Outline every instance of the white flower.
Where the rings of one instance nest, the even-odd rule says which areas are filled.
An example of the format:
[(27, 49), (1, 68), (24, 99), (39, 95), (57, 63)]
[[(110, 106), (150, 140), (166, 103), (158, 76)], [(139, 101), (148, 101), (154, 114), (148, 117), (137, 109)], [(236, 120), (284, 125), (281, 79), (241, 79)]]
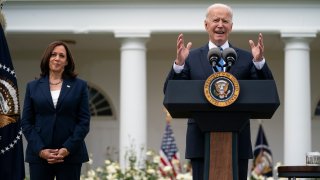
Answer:
[(171, 180), (171, 178), (165, 177), (161, 177), (157, 180)]
[(108, 174), (106, 177), (107, 180), (113, 180), (117, 179), (117, 174)]
[(93, 161), (90, 157), (89, 160), (87, 163), (91, 165), (92, 165)]
[(171, 160), (172, 164), (177, 165), (181, 164), (180, 163), (180, 161), (176, 159), (173, 159)]
[(165, 166), (163, 169), (165, 173), (173, 172), (172, 171), (172, 167), (170, 166)]
[[(171, 166), (167, 166), (163, 167), (164, 176), (159, 169), (159, 164), (161, 159), (159, 155), (158, 155), (153, 151), (147, 151), (146, 154), (147, 158), (145, 160), (143, 157), (142, 161), (144, 161), (146, 166), (139, 166), (135, 164), (139, 161), (135, 155), (135, 153), (130, 153), (127, 158), (128, 158), (130, 162), (129, 166), (122, 170), (118, 162), (114, 162), (110, 160), (105, 160), (103, 167), (99, 167), (94, 170), (90, 168), (93, 166), (89, 166), (89, 169), (85, 175), (81, 175), (81, 180), (101, 180), (99, 179), (110, 180), (120, 179), (143, 180), (153, 179), (162, 180), (171, 180), (171, 178), (178, 180), (192, 180), (192, 176), (191, 176), (190, 172), (186, 174), (180, 173), (175, 179), (173, 176), (173, 169)], [(172, 162), (175, 168), (178, 167), (180, 168), (180, 162), (174, 159)], [(92, 165), (92, 158), (90, 162)], [(186, 167), (188, 166), (183, 166)]]
[(147, 170), (148, 175), (149, 174), (155, 174), (156, 172), (156, 170), (149, 168)]
[(185, 178), (184, 179), (184, 174), (178, 174), (176, 178), (178, 180), (184, 180)]
[(187, 173), (183, 174), (178, 174), (176, 178), (178, 180), (192, 180), (193, 179), (191, 174), (190, 173)]
[(83, 179), (85, 180), (94, 180), (94, 178), (92, 177), (88, 177), (88, 178)]
[(151, 152), (150, 150), (146, 152), (147, 157), (148, 156), (152, 156), (154, 154), (152, 150)]
[(88, 177), (95, 177), (96, 174), (94, 170), (90, 169), (92, 170), (89, 170), (87, 174), (88, 174)]
[(105, 165), (107, 165), (111, 164), (111, 161), (109, 160), (105, 160), (104, 164), (105, 162)]
[(111, 174), (116, 173), (117, 172), (115, 166), (111, 165), (107, 167), (107, 172)]
[(99, 167), (95, 170), (98, 172), (103, 172), (103, 169), (100, 167)]
[(185, 179), (186, 180), (192, 180), (193, 178), (191, 173), (186, 173), (184, 177)]
[(162, 177), (161, 177), (157, 180), (166, 180), (166, 178)]
[(119, 164), (115, 163), (113, 165), (116, 170), (120, 170), (120, 168)]
[(188, 164), (183, 164), (183, 168), (186, 169), (188, 168)]
[(153, 161), (155, 163), (159, 163), (160, 161), (160, 156), (154, 156)]

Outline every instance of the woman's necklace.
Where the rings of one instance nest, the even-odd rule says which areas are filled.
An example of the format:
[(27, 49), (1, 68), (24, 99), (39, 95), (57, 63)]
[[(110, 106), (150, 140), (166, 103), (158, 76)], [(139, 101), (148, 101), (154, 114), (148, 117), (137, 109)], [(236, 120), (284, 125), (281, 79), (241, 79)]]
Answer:
[(63, 82), (62, 81), (61, 79), (59, 82), (55, 83), (53, 83), (49, 81), (49, 84), (52, 85), (58, 85)]

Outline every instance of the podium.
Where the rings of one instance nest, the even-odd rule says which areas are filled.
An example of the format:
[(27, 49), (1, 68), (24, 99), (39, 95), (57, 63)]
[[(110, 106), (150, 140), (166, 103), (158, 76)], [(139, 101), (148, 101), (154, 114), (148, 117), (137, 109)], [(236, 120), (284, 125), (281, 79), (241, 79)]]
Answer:
[(238, 180), (238, 146), (237, 144), (238, 134), (250, 119), (270, 119), (280, 104), (275, 82), (272, 80), (239, 80), (240, 92), (238, 99), (232, 104), (226, 107), (217, 107), (211, 104), (206, 98), (204, 94), (204, 88), (205, 80), (169, 80), (167, 85), (163, 104), (173, 118), (193, 118), (196, 122), (201, 130), (205, 133), (205, 164), (204, 175), (205, 179), (216, 180), (226, 179), (227, 180)]

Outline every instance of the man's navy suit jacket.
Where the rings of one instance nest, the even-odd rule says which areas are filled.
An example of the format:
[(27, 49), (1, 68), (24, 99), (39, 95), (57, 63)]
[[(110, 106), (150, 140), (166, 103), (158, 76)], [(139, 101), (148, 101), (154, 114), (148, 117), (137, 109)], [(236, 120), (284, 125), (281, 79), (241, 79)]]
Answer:
[(88, 100), (88, 91), (86, 82), (78, 78), (68, 79), (64, 79), (56, 107), (55, 109), (50, 91), (50, 90), (48, 77), (42, 77), (27, 84), (22, 117), (21, 123), (24, 134), (28, 142), (26, 152), (26, 161), (30, 163), (42, 162), (44, 160), (39, 157), (39, 152), (43, 149), (49, 148), (52, 149), (66, 147), (70, 153), (64, 160), (65, 163), (81, 163), (89, 160), (86, 146), (84, 140), (89, 130), (90, 120), (90, 116)]
[[(207, 58), (209, 48), (207, 43), (206, 45), (200, 48), (194, 49), (190, 51), (189, 55), (186, 60), (184, 68), (181, 73), (178, 74), (174, 72), (173, 67), (167, 77), (164, 87), (164, 93), (165, 91), (168, 80), (206, 80), (213, 72), (212, 66), (210, 64)], [(230, 46), (237, 52), (238, 58), (234, 64), (229, 71), (236, 79), (240, 80), (263, 79), (273, 79), (272, 74), (266, 63), (261, 70), (256, 69), (252, 61), (253, 57), (251, 53), (247, 51)], [(204, 135), (199, 128), (193, 119), (189, 119), (188, 123), (186, 139), (186, 152), (185, 156), (187, 159), (196, 158), (200, 158), (204, 157)], [(240, 159), (249, 159), (253, 157), (252, 153), (252, 149), (250, 129), (250, 123), (249, 118), (245, 127), (239, 134), (238, 148), (239, 150), (238, 154)]]

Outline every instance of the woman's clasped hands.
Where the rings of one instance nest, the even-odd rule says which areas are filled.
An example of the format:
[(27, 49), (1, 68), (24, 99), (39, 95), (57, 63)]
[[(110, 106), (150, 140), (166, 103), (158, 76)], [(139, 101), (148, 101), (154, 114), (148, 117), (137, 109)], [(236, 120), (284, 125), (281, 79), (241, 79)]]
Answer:
[(59, 149), (44, 149), (40, 151), (39, 156), (44, 159), (50, 164), (52, 164), (64, 162), (64, 158), (69, 154), (68, 150), (66, 148), (63, 148)]

